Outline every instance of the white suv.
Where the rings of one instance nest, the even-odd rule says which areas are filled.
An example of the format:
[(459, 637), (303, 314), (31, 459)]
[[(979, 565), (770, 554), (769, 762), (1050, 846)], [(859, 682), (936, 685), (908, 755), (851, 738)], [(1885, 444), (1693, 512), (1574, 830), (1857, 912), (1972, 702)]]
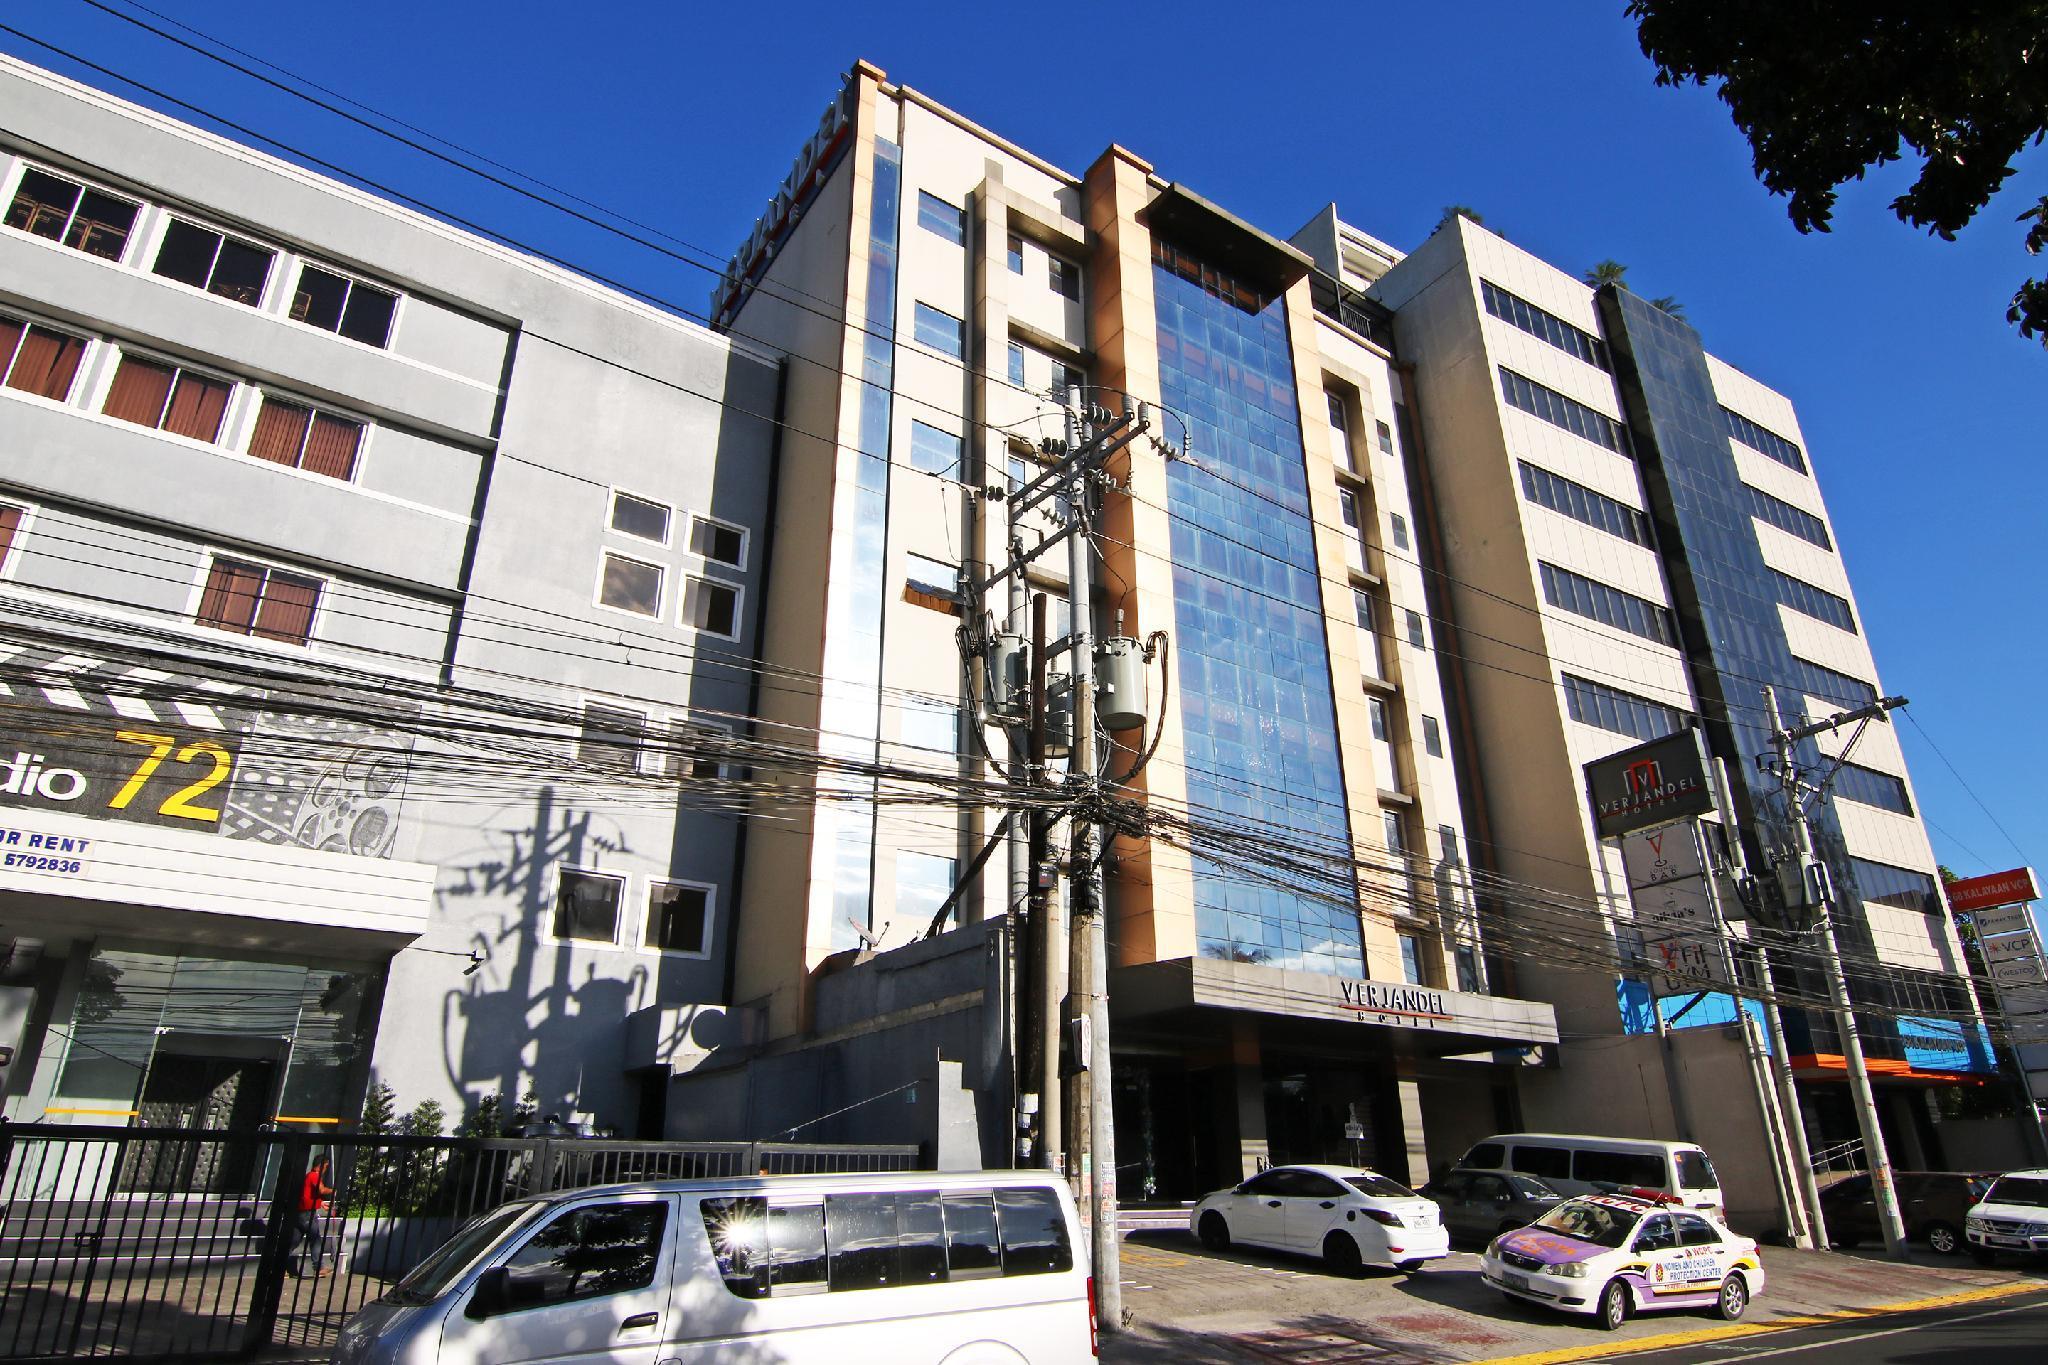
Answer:
[(2048, 1255), (2048, 1169), (2035, 1169), (2000, 1175), (1966, 1216), (1965, 1233), (1970, 1255), (1980, 1263), (1990, 1263), (2000, 1251)]

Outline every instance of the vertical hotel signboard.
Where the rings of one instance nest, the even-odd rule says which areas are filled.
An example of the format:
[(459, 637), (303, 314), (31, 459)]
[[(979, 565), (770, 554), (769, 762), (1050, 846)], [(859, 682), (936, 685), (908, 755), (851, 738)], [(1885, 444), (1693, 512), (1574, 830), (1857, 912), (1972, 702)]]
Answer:
[(1987, 974), (1993, 981), (2011, 1040), (2016, 1046), (2048, 1043), (2048, 955), (2027, 904), (2040, 896), (2032, 868), (2024, 867), (1946, 883), (1943, 890), (1953, 913), (1969, 913)]

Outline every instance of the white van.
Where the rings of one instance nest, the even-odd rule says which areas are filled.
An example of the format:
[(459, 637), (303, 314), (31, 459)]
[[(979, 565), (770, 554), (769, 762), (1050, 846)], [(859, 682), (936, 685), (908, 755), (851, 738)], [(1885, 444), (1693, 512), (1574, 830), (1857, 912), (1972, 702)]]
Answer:
[(475, 1220), (345, 1325), (331, 1359), (339, 1365), (525, 1365), (547, 1361), (621, 1365), (889, 1361), (893, 1365), (1061, 1365), (1095, 1358), (1094, 1291), (1069, 1189), (1054, 1175), (1029, 1172), (904, 1173), (763, 1177), (592, 1187), (507, 1203)]
[(1462, 1168), (1511, 1171), (1535, 1177), (1565, 1194), (1589, 1194), (1605, 1189), (1648, 1190), (1667, 1195), (1683, 1206), (1711, 1211), (1718, 1218), (1725, 1218), (1725, 1202), (1713, 1164), (1702, 1148), (1690, 1143), (1580, 1135), (1526, 1133), (1491, 1136), (1474, 1145), (1456, 1165)]

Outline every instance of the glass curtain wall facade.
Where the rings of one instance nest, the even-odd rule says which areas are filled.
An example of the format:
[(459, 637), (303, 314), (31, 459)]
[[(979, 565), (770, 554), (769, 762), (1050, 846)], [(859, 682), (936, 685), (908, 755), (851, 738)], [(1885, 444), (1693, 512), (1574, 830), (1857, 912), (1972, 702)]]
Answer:
[[(872, 764), (879, 748), (886, 539), (895, 358), (895, 321), (902, 158), (898, 144), (877, 136), (873, 163), (857, 448), (839, 450), (836, 478), (841, 505), (835, 509), (822, 672), (819, 745), (826, 752)], [(875, 826), (874, 779), (820, 773), (820, 786), (836, 785), (868, 800), (828, 798), (817, 803), (811, 886), (811, 914), (829, 914), (833, 950), (859, 946), (861, 931), (871, 928)]]
[(1279, 826), (1340, 876), (1288, 886), (1251, 879), (1222, 847), (1194, 843), (1193, 870), (1197, 949), (1201, 956), (1301, 970), (1362, 974), (1364, 966), (1349, 833), (1286, 308), (1156, 240), (1154, 282), (1162, 401), (1190, 424), (1190, 458), (1168, 465), (1179, 701), (1189, 802), (1200, 819), (1227, 825), (1245, 817)]

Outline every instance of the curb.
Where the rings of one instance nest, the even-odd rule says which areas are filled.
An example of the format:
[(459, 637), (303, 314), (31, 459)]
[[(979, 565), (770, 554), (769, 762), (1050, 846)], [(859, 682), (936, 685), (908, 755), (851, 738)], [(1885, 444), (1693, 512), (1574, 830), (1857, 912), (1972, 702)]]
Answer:
[(1744, 1323), (1609, 1342), (1596, 1346), (1570, 1347), (1473, 1361), (1468, 1365), (1558, 1365), (1779, 1332), (2000, 1299), (2048, 1289), (2040, 1281), (2017, 1281), (1924, 1298), (1843, 1310), (1835, 1313), (1781, 1317), (1768, 1322)]

